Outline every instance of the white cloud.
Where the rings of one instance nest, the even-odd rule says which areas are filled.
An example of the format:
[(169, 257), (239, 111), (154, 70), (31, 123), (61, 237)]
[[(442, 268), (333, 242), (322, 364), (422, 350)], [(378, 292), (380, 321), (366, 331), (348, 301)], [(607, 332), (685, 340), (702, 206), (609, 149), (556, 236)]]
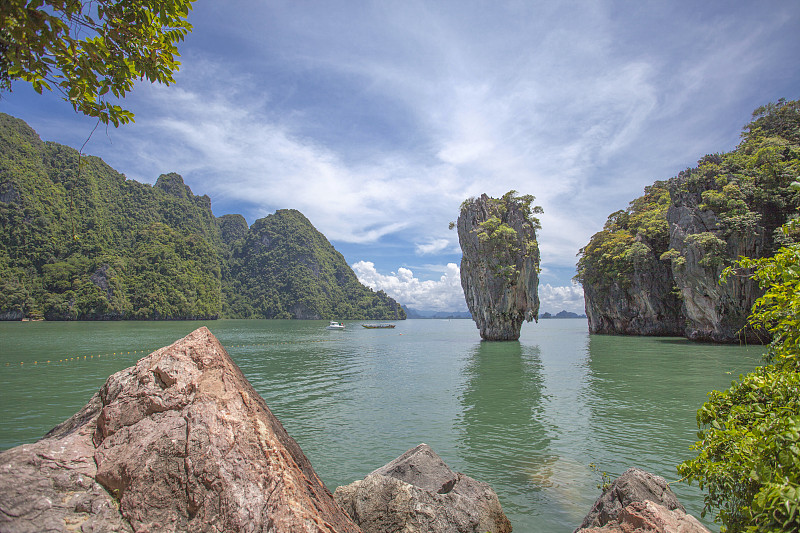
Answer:
[(582, 287), (576, 283), (569, 286), (553, 286), (549, 284), (544, 285), (539, 285), (538, 291), (540, 300), (540, 313), (547, 312), (554, 314), (564, 310), (580, 314), (584, 314), (584, 295)]
[(412, 270), (402, 267), (388, 275), (381, 274), (376, 269), (374, 263), (367, 261), (360, 261), (351, 265), (359, 280), (366, 285), (376, 290), (382, 290), (400, 303), (409, 307), (420, 310), (445, 311), (463, 311), (467, 309), (460, 281), (460, 271), (458, 265), (451, 263), (447, 264), (441, 277), (437, 280), (430, 280), (422, 281), (415, 277)]

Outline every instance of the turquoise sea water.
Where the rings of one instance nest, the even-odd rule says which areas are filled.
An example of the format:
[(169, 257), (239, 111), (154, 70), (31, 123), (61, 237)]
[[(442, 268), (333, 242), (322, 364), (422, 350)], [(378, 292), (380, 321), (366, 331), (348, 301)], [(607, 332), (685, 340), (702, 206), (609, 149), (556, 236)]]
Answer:
[[(327, 331), (323, 321), (271, 321), (0, 323), (0, 450), (32, 441), (77, 411), (112, 373), (125, 368), (150, 351), (170, 343), (203, 324), (211, 329), (300, 446), (330, 490), (366, 475), (422, 441), (429, 444), (454, 469), (492, 485), (517, 532), (571, 532), (597, 499), (600, 477), (589, 465), (616, 475), (634, 465), (676, 481), (676, 465), (690, 456), (696, 432), (695, 412), (711, 389), (726, 388), (734, 378), (758, 365), (764, 348), (689, 343), (683, 339), (588, 336), (585, 320), (567, 319), (524, 324), (520, 342), (485, 343), (470, 320), (409, 320), (396, 323), (396, 329), (368, 330), (351, 321), (345, 331)], [(673, 487), (689, 512), (699, 516), (703, 498), (697, 488), (677, 483)]]

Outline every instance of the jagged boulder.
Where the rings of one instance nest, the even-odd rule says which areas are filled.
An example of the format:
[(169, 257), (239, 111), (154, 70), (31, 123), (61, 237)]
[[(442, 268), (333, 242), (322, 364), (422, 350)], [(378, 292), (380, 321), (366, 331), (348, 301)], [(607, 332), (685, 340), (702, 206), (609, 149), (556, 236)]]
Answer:
[(334, 497), (365, 533), (381, 533), (399, 531), (406, 533), (504, 533), (512, 531), (511, 524), (503, 512), (497, 496), (488, 484), (473, 479), (463, 474), (453, 472), (427, 444), (420, 444), (386, 465), (374, 471), (364, 479), (336, 489)]
[(211, 332), (203, 326), (170, 346), (155, 351), (131, 367), (114, 374), (82, 410), (35, 443), (0, 452), (0, 529), (4, 532), (50, 531), (198, 531), (357, 532), (361, 531), (336, 504), (299, 447), (273, 415)]
[(535, 212), (541, 212), (541, 208), (531, 208), (532, 196), (515, 197), (513, 190), (499, 199), (490, 198), (485, 193), (478, 198), (466, 200), (462, 205), (457, 224), (459, 242), (462, 250), (461, 281), (468, 307), (484, 340), (518, 340), (522, 322), (538, 319), (539, 302), (538, 293), (539, 252), (535, 231), (539, 226), (538, 220), (531, 214)]
[[(674, 493), (663, 478), (638, 468), (629, 468), (610, 485), (600, 496), (575, 533), (626, 531), (647, 531), (668, 533), (689, 532), (703, 533), (707, 531), (695, 518), (687, 514)], [(664, 528), (646, 529), (645, 524), (674, 524), (686, 524), (689, 529), (678, 529)]]
[(580, 533), (711, 533), (696, 518), (679, 509), (671, 510), (652, 501), (647, 500), (632, 503), (620, 510), (616, 518), (599, 527), (591, 527), (579, 530)]

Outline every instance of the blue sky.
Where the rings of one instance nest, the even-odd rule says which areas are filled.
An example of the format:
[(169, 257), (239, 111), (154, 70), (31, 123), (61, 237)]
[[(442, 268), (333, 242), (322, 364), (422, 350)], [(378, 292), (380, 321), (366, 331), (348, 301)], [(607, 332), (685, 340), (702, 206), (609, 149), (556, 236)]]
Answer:
[[(214, 214), (241, 213), (250, 223), (281, 208), (298, 208), (342, 252), (362, 281), (417, 309), (465, 310), (458, 274), (460, 255), (455, 231), (447, 230), (463, 199), (485, 193), (496, 197), (511, 189), (534, 195), (544, 211), (539, 239), (542, 260), (541, 311), (583, 311), (582, 288), (571, 284), (577, 252), (613, 211), (624, 208), (653, 181), (672, 177), (707, 153), (732, 150), (753, 109), (781, 97), (800, 98), (800, 3), (795, 0), (753, 2), (547, 1), (249, 1), (213, 2), (200, 0), (189, 17), (195, 28), (181, 47), (181, 69), (171, 87), (139, 84), (124, 104), (136, 114), (136, 123), (97, 131), (85, 148), (134, 180), (153, 183), (160, 173), (179, 172), (195, 193), (210, 195)], [(19, 81), (0, 101), (0, 110), (26, 120), (43, 138), (80, 148), (95, 122), (77, 114), (55, 94), (40, 96)]]

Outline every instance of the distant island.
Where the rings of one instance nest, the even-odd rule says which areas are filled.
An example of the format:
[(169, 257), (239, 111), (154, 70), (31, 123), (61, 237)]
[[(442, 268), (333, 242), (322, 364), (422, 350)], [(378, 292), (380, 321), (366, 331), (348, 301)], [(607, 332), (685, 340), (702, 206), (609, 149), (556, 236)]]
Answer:
[(554, 315), (550, 314), (552, 313), (546, 312), (539, 316), (540, 319), (561, 319), (568, 318), (572, 319), (577, 318), (587, 318), (585, 314), (578, 314), (564, 310), (563, 310)]
[[(467, 311), (443, 311), (421, 310), (410, 308), (406, 306), (401, 307), (405, 311), (407, 318), (412, 319), (472, 319), (471, 314)], [(578, 314), (563, 310), (554, 315), (548, 312), (542, 314), (537, 318), (544, 319), (564, 319), (587, 318), (585, 314)]]

